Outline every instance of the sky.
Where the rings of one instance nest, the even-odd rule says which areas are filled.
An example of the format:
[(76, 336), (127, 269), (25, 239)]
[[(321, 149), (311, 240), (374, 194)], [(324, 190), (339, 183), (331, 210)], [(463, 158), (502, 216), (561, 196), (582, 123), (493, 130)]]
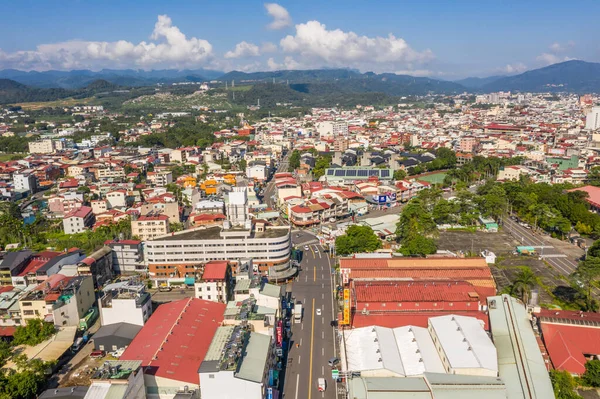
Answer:
[(247, 0), (21, 0), (0, 5), (3, 18), (0, 28), (0, 69), (38, 70), (109, 69), (213, 69), (221, 71), (239, 70), (248, 72), (291, 69), (348, 68), (379, 73), (387, 72), (445, 79), (456, 79), (466, 77), (514, 74), (572, 59), (600, 62), (600, 44), (597, 18), (600, 13), (600, 0), (579, 0), (575, 2), (548, 0), (509, 1), (387, 0), (294, 0), (282, 0), (276, 3)]

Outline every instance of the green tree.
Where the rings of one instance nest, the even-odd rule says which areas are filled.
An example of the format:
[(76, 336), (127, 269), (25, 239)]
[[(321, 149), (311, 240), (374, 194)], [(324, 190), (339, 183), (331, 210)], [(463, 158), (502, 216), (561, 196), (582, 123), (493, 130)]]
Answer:
[(402, 245), (399, 251), (405, 256), (411, 256), (418, 255), (422, 256), (436, 253), (437, 249), (436, 243), (433, 239), (418, 235), (402, 241)]
[(577, 385), (576, 381), (570, 373), (566, 371), (555, 370), (551, 370), (549, 373), (553, 388), (556, 399), (577, 399), (582, 397), (575, 391)]
[(437, 233), (437, 226), (430, 213), (426, 211), (420, 198), (415, 198), (407, 203), (402, 212), (397, 226), (396, 233), (398, 239), (403, 240), (411, 238), (417, 235), (428, 236)]
[(18, 345), (25, 344), (31, 346), (39, 344), (52, 336), (55, 332), (54, 324), (45, 322), (40, 319), (30, 319), (25, 326), (17, 326), (14, 335), (14, 345)]
[(404, 180), (407, 176), (407, 174), (405, 170), (399, 169), (395, 171), (393, 176), (394, 180)]
[(592, 167), (588, 173), (587, 177), (588, 181), (588, 184), (595, 186), (600, 186), (600, 167), (598, 166), (594, 166), (596, 167)]
[(584, 292), (587, 311), (597, 311), (597, 301), (594, 300), (592, 296), (592, 288), (600, 276), (600, 258), (591, 256), (587, 256), (585, 260), (580, 262), (572, 276), (576, 280), (576, 285)]
[(336, 247), (336, 251), (338, 255), (344, 256), (356, 253), (367, 252), (372, 252), (382, 247), (381, 241), (369, 226), (353, 225), (349, 227), (344, 235), (337, 237), (335, 243)]
[(440, 199), (433, 207), (432, 216), (434, 220), (437, 224), (442, 224), (451, 223), (455, 221), (458, 212), (458, 207), (455, 203), (448, 201), (444, 199)]
[(522, 267), (520, 272), (517, 275), (515, 279), (510, 287), (510, 294), (514, 296), (518, 296), (526, 304), (532, 289), (537, 283), (537, 278), (534, 274), (529, 267)]
[(317, 180), (322, 176), (325, 174), (325, 170), (331, 165), (331, 160), (332, 160), (331, 156), (321, 156), (323, 157), (318, 157), (316, 163), (315, 161), (315, 166), (312, 171), (313, 179)]
[(585, 385), (593, 387), (600, 387), (600, 360), (594, 359), (586, 362), (585, 367), (585, 373), (581, 376), (581, 380)]
[(586, 255), (587, 256), (589, 257), (600, 258), (600, 240), (596, 240), (589, 248)]
[(287, 169), (291, 172), (292, 172), (299, 168), (300, 164), (300, 152), (297, 150), (293, 150), (292, 154), (291, 154), (288, 162), (289, 168)]

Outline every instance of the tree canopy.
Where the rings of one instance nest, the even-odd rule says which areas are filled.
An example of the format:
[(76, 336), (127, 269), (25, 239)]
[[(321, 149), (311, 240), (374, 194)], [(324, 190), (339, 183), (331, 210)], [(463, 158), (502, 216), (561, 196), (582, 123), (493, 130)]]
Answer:
[(339, 255), (344, 256), (356, 253), (367, 252), (372, 252), (382, 247), (381, 241), (369, 226), (353, 225), (348, 228), (348, 229), (344, 235), (337, 237), (335, 242), (336, 252)]

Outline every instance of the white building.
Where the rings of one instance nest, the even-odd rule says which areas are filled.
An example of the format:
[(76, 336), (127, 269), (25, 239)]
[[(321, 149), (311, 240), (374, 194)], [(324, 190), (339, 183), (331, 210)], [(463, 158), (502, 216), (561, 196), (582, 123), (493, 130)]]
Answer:
[(15, 190), (20, 191), (25, 190), (31, 193), (35, 193), (37, 189), (37, 177), (33, 174), (31, 170), (26, 170), (19, 173), (13, 174), (13, 181)]
[(454, 315), (444, 316), (433, 317), (428, 320), (428, 330), (432, 337), (445, 368), (448, 374), (457, 374), (487, 376), (498, 376), (498, 358), (496, 349), (484, 329), (481, 322), (477, 318)]
[(228, 195), (226, 205), (226, 214), (228, 218), (232, 225), (237, 226), (243, 226), (248, 219), (248, 197), (247, 192), (245, 187), (234, 187), (232, 191)]
[(99, 306), (100, 318), (102, 326), (119, 323), (128, 323), (143, 326), (152, 314), (152, 303), (150, 294), (145, 291), (144, 285), (136, 285), (127, 281), (118, 283), (110, 284), (103, 289), (103, 296), (98, 300)]
[(121, 208), (126, 207), (126, 200), (127, 194), (126, 190), (117, 190), (109, 192), (106, 195), (106, 199), (108, 202), (110, 206), (110, 208)]
[(346, 359), (348, 370), (361, 372), (362, 377), (403, 377), (420, 376), (426, 373), (461, 374), (475, 376), (498, 376), (498, 359), (496, 349), (477, 318), (463, 316), (449, 315), (430, 318), (428, 328), (409, 326), (390, 328), (376, 326), (359, 328), (344, 331), (344, 339), (346, 351)]
[(316, 130), (318, 134), (322, 137), (327, 136), (348, 136), (348, 123), (343, 121), (323, 121), (316, 124)]
[(266, 166), (262, 164), (255, 164), (251, 166), (247, 166), (246, 171), (246, 175), (248, 179), (255, 179), (259, 181), (263, 181), (266, 180), (267, 176), (267, 172), (268, 170)]
[(66, 215), (63, 220), (63, 226), (65, 234), (73, 234), (80, 233), (86, 230), (87, 228), (92, 226), (94, 222), (94, 215), (91, 207), (83, 206)]
[(600, 129), (600, 107), (593, 107), (591, 111), (587, 114), (586, 119), (586, 126), (585, 128), (589, 130), (596, 130)]
[(33, 141), (28, 143), (29, 153), (34, 154), (50, 154), (54, 152), (54, 147), (52, 139), (41, 139), (43, 140)]
[(271, 345), (271, 337), (266, 335), (247, 331), (238, 326), (221, 326), (217, 330), (202, 363), (199, 369), (201, 398), (254, 399), (262, 399), (267, 397), (269, 369), (273, 367), (274, 360)]

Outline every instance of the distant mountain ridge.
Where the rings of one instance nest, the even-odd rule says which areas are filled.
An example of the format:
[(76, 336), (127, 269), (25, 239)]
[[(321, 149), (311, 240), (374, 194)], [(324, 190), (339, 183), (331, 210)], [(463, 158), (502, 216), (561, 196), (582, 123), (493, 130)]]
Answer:
[(75, 89), (53, 88), (38, 88), (28, 86), (10, 79), (0, 79), (0, 104), (9, 104), (25, 102), (43, 102), (72, 97), (75, 98), (85, 98), (101, 92), (111, 91), (120, 87), (104, 80), (97, 80), (93, 81), (84, 88)]
[(188, 70), (153, 70), (149, 71), (128, 69), (124, 70), (118, 70), (104, 69), (100, 71), (81, 70), (63, 71), (50, 70), (41, 72), (35, 71), (21, 71), (13, 69), (0, 70), (0, 79), (10, 79), (26, 85), (41, 88), (60, 88), (73, 89), (85, 87), (93, 81), (101, 79), (120, 86), (148, 86), (160, 83), (167, 84), (178, 82), (199, 82), (214, 79), (223, 75), (224, 72), (204, 69)]
[(483, 85), (480, 89), (485, 92), (504, 91), (539, 92), (561, 92), (582, 93), (593, 92), (600, 93), (600, 63), (593, 63), (575, 60), (555, 64), (542, 68), (528, 71), (518, 75), (504, 77)]
[(471, 89), (479, 89), (484, 86), (504, 77), (504, 76), (499, 75), (497, 76), (491, 76), (482, 78), (478, 77), (470, 77), (454, 81), (456, 83), (460, 84), (465, 87)]

